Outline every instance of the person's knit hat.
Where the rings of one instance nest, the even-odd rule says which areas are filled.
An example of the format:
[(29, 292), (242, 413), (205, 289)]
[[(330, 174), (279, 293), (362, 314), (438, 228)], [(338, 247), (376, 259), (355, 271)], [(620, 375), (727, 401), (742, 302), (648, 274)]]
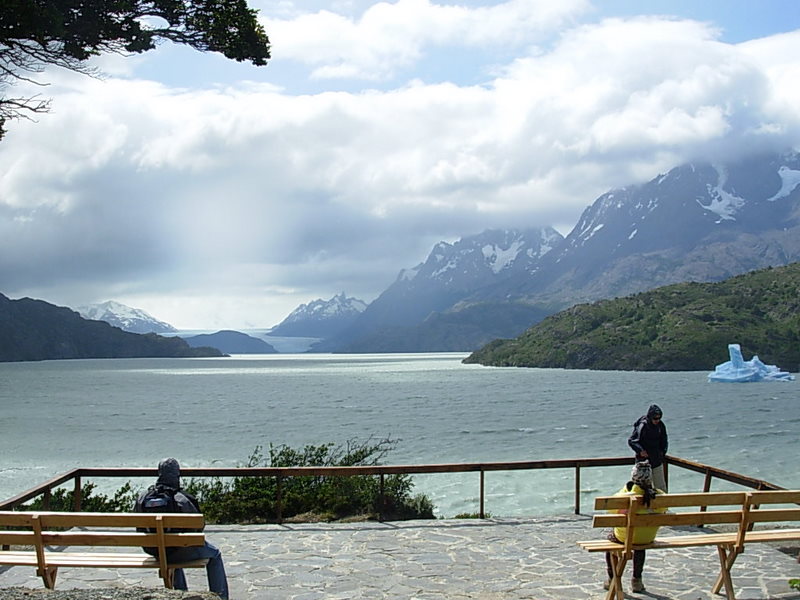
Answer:
[(180, 488), (180, 466), (178, 462), (175, 458), (165, 458), (159, 463), (158, 468), (159, 473), (157, 483), (163, 485), (170, 487), (176, 490)]
[(663, 415), (663, 411), (658, 405), (654, 404), (649, 407), (647, 414), (648, 419), (652, 420), (654, 418), (661, 418)]
[(640, 487), (645, 488), (652, 487), (652, 469), (648, 459), (641, 461), (637, 461), (634, 466), (631, 473), (631, 481)]

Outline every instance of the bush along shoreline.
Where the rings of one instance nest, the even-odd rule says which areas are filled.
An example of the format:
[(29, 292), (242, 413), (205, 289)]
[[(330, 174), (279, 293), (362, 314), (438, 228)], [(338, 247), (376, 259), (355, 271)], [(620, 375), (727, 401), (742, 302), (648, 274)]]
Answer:
[[(285, 477), (281, 483), (281, 521), (313, 521), (376, 520), (380, 515), (385, 520), (433, 519), (435, 506), (425, 494), (412, 495), (413, 483), (410, 475), (397, 474), (384, 476), (384, 505), (380, 506), (380, 479), (370, 475), (324, 477), (318, 476)], [(190, 478), (184, 482), (184, 489), (197, 498), (208, 524), (226, 524), (272, 523), (278, 521), (277, 482), (275, 477), (242, 476), (231, 478)], [(371, 437), (365, 440), (352, 439), (343, 444), (308, 445), (300, 449), (270, 444), (265, 456), (263, 446), (257, 446), (243, 467), (304, 467), (377, 466), (396, 445), (396, 441), (388, 438), (378, 439)], [(95, 493), (95, 484), (85, 483), (82, 488), (82, 509), (86, 511), (109, 512), (127, 512), (132, 510), (139, 490), (128, 481), (111, 496)], [(70, 511), (74, 505), (74, 491), (58, 488), (51, 494), (50, 511)], [(43, 508), (43, 498), (38, 498), (30, 504), (21, 506), (20, 510), (39, 510)]]

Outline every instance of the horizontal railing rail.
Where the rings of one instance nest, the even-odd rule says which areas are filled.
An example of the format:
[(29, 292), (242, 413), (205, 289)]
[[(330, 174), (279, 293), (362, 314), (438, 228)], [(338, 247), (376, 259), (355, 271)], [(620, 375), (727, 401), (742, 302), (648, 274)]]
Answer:
[[(485, 472), (554, 469), (574, 469), (574, 513), (580, 514), (581, 480), (581, 469), (630, 465), (634, 459), (629, 457), (618, 457), (475, 463), (461, 463), (406, 465), (339, 466), (331, 467), (277, 467), (181, 468), (181, 476), (193, 478), (216, 477), (223, 478), (246, 477), (276, 477), (278, 493), (276, 513), (280, 522), (282, 508), (280, 495), (281, 481), (288, 477), (319, 476), (330, 477), (375, 476), (380, 478), (380, 496), (378, 506), (384, 506), (384, 478), (388, 475), (404, 475), (478, 472), (480, 476), (479, 511), (480, 518), (485, 518)], [(48, 509), (53, 489), (72, 481), (74, 486), (74, 511), (81, 511), (82, 480), (93, 478), (151, 478), (157, 476), (157, 468), (88, 468), (84, 467), (70, 470), (0, 503), (0, 510), (11, 510), (34, 498), (42, 496), (44, 509)], [(768, 482), (678, 457), (668, 456), (664, 467), (675, 466), (705, 475), (703, 491), (710, 491), (712, 480), (716, 478), (754, 489), (765, 490), (784, 489)]]

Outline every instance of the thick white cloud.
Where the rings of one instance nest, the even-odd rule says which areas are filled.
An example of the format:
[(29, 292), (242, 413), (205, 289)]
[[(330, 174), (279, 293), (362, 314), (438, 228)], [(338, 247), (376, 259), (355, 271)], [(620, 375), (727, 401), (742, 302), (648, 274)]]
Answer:
[(434, 4), (427, 0), (399, 0), (394, 3), (376, 2), (356, 18), (325, 10), (293, 16), (290, 20), (263, 19), (275, 48), (275, 58), (288, 58), (315, 66), (311, 76), (321, 78), (345, 78), (382, 79), (417, 61), (428, 46), (439, 45), (491, 47), (497, 45), (500, 39), (505, 46), (530, 45), (588, 8), (586, 0), (511, 0), (496, 5), (472, 8), (461, 5)]
[(102, 80), (52, 73), (54, 110), (36, 123), (14, 122), (0, 152), (0, 291), (14, 297), (25, 294), (74, 305), (114, 298), (185, 327), (273, 326), (299, 303), (343, 291), (371, 300), (403, 269), (423, 260), (434, 243), (494, 227), (554, 225), (567, 232), (585, 207), (608, 188), (644, 180), (685, 160), (727, 158), (733, 153), (785, 148), (797, 141), (800, 122), (800, 32), (734, 45), (721, 43), (714, 28), (692, 21), (663, 18), (615, 19), (569, 28), (547, 48), (533, 45), (583, 6), (579, 2), (551, 15), (536, 11), (552, 4), (520, 1), (479, 9), (431, 4), (422, 0), (373, 5), (356, 20), (321, 12), (302, 16), (275, 29), (295, 40), (314, 40), (317, 45), (281, 45), (273, 33), (274, 48), (316, 68), (342, 68), (362, 77), (382, 77), (433, 52), (432, 47), (484, 44), (517, 49), (517, 58), (478, 85), (410, 80), (386, 90), (363, 89), (300, 95), (271, 84), (249, 83), (201, 89), (179, 89), (151, 81), (114, 77)]

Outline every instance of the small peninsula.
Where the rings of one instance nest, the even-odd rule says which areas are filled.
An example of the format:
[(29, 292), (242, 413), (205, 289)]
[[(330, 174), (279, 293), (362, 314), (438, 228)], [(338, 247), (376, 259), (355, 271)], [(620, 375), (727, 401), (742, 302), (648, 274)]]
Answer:
[(739, 343), (746, 354), (757, 354), (768, 363), (782, 365), (789, 370), (797, 370), (800, 365), (800, 262), (783, 267), (767, 268), (714, 283), (684, 283), (671, 285), (626, 297), (577, 305), (546, 318), (515, 339), (494, 341), (467, 357), (463, 362), (491, 366), (504, 366), (607, 370), (670, 371), (713, 370), (714, 366), (727, 359), (729, 343)]

